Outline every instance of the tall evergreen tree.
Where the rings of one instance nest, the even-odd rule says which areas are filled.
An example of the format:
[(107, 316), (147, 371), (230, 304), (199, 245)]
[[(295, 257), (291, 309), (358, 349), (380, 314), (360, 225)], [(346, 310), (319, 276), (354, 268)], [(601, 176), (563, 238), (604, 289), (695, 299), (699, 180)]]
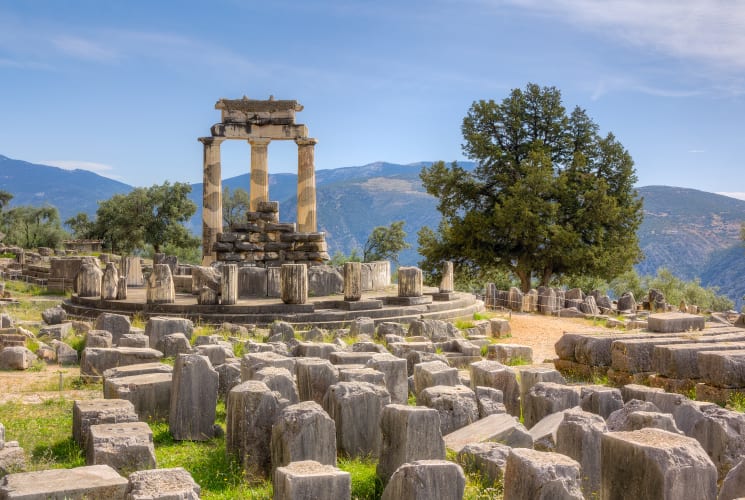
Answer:
[(524, 292), (529, 289), (534, 278), (546, 286), (553, 276), (567, 273), (592, 275), (609, 279), (629, 269), (641, 256), (636, 233), (642, 219), (642, 203), (633, 187), (636, 177), (631, 156), (612, 134), (600, 137), (597, 126), (583, 109), (577, 108), (567, 115), (559, 89), (528, 84), (525, 89), (514, 89), (500, 104), (492, 100), (474, 102), (463, 121), (464, 153), (479, 164), (471, 173), (454, 163), (450, 166), (438, 162), (422, 170), (421, 177), (427, 192), (439, 198), (438, 209), (443, 215), (437, 233), (426, 227), (419, 232), (420, 253), (426, 258), (420, 264), (427, 271), (436, 269), (442, 259), (451, 259), (460, 267), (477, 274), (479, 270), (498, 269), (508, 270), (519, 278)]

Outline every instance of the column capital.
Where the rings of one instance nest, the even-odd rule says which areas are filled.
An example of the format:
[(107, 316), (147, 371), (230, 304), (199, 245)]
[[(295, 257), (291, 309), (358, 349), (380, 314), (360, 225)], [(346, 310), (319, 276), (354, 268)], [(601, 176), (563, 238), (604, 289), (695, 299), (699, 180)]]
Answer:
[(257, 137), (253, 138), (249, 138), (248, 141), (251, 146), (266, 146), (270, 143), (272, 139), (263, 137)]
[(225, 139), (221, 137), (217, 137), (211, 136), (209, 137), (202, 137), (198, 138), (198, 141), (206, 145), (216, 144), (217, 145), (221, 144)]
[(298, 146), (313, 146), (317, 144), (318, 140), (314, 138), (299, 138), (294, 140)]

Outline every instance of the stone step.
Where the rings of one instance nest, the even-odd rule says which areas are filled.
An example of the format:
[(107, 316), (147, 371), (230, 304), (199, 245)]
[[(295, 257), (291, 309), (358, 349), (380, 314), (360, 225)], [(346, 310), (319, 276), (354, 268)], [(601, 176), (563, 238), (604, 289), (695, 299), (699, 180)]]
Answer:
[(698, 368), (702, 381), (711, 385), (722, 388), (745, 388), (745, 350), (739, 350), (717, 351), (715, 352), (707, 351), (697, 353)]
[(707, 352), (745, 349), (745, 342), (724, 341), (720, 343), (709, 342), (671, 345), (655, 346), (653, 353), (652, 363), (655, 371), (659, 374), (669, 378), (680, 379), (697, 379), (701, 376), (699, 372), (697, 356), (699, 352), (708, 351)]

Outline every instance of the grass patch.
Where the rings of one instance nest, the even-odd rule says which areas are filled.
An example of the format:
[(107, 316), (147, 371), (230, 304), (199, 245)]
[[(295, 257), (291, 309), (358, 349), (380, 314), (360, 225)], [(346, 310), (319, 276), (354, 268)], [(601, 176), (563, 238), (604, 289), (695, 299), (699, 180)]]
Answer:
[(6, 440), (17, 440), (26, 453), (27, 457), (29, 470), (40, 470), (52, 468), (71, 468), (85, 465), (85, 454), (72, 439), (72, 401), (57, 399), (51, 399), (39, 404), (31, 405), (15, 402), (11, 402), (0, 405), (0, 421), (6, 426)]
[(482, 312), (474, 312), (473, 315), (473, 320), (486, 320), (490, 319), (495, 316), (495, 314), (484, 311)]
[(377, 465), (377, 461), (371, 458), (338, 458), (338, 468), (351, 474), (351, 498), (361, 500), (376, 500), (381, 497), (384, 488), (382, 482), (377, 476), (376, 471)]
[(507, 364), (509, 366), (520, 366), (532, 364), (529, 361), (524, 358), (520, 356), (517, 356), (517, 357), (510, 359)]
[(726, 407), (732, 410), (737, 411), (742, 413), (745, 412), (745, 393), (741, 392), (733, 392), (729, 397), (727, 402)]
[(453, 322), (454, 326), (460, 330), (464, 330), (475, 327), (475, 323), (473, 321), (469, 320), (458, 319)]

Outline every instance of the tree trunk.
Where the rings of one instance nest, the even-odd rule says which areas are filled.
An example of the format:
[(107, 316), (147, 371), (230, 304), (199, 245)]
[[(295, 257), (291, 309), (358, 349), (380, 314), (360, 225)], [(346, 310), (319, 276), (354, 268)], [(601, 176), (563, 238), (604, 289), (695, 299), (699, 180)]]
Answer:
[(543, 271), (541, 281), (541, 286), (543, 286), (548, 287), (553, 273), (551, 267), (547, 267), (543, 269)]
[(521, 291), (526, 292), (530, 291), (531, 279), (531, 273), (517, 268), (516, 273), (519, 278), (521, 282)]

